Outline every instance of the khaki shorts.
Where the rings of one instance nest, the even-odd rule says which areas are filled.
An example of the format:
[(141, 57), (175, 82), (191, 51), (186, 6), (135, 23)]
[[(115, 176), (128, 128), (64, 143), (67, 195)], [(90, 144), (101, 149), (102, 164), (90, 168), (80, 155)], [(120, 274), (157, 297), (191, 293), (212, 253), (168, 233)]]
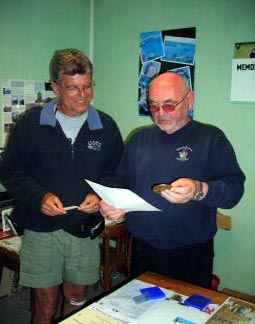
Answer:
[(43, 288), (52, 287), (60, 284), (65, 281), (70, 282), (74, 284), (85, 285), (93, 284), (98, 281), (99, 275), (100, 256), (99, 245), (99, 239), (81, 238), (76, 237), (62, 230), (47, 233), (25, 230), (22, 240), (22, 246), (20, 254), (21, 263), (20, 276), (20, 285), (33, 288)]

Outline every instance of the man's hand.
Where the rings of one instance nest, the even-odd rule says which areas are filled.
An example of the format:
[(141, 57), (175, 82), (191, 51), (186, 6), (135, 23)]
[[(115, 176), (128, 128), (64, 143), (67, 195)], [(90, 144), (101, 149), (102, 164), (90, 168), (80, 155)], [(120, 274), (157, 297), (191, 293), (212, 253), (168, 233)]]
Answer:
[(41, 204), (41, 212), (47, 215), (48, 216), (53, 216), (62, 215), (67, 213), (65, 209), (64, 211), (63, 205), (59, 198), (55, 195), (52, 193), (47, 193), (43, 198)]
[(123, 221), (125, 218), (126, 211), (125, 210), (120, 208), (116, 208), (113, 206), (106, 203), (105, 201), (101, 200), (99, 204), (99, 210), (103, 217), (110, 220), (118, 223)]
[(79, 210), (82, 211), (86, 213), (94, 213), (98, 211), (99, 209), (99, 201), (100, 201), (99, 197), (94, 194), (88, 194), (85, 199), (81, 204), (79, 207)]
[[(171, 188), (166, 190), (162, 191), (161, 195), (170, 202), (173, 203), (185, 203), (193, 199), (196, 189), (197, 181), (192, 179), (186, 178), (181, 178), (171, 183)], [(206, 182), (202, 182), (203, 188), (204, 196), (207, 194), (208, 190), (208, 186)]]

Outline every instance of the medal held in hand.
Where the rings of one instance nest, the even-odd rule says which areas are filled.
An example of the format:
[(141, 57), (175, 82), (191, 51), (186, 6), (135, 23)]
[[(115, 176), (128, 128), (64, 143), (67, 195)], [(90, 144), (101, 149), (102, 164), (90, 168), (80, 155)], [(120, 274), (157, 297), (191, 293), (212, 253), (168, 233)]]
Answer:
[(161, 194), (161, 192), (167, 189), (170, 189), (171, 187), (171, 185), (169, 184), (160, 183), (162, 184), (157, 184), (152, 186), (152, 190), (154, 193)]

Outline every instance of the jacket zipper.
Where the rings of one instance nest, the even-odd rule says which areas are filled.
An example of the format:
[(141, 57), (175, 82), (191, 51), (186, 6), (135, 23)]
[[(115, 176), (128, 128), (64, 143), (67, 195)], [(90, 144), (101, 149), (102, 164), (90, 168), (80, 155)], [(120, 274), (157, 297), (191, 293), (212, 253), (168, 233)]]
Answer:
[(71, 148), (71, 154), (73, 161), (74, 159), (74, 144), (72, 143), (72, 139), (70, 138), (68, 138)]
[(57, 122), (57, 126), (56, 128), (60, 135), (66, 139), (67, 139), (70, 144), (71, 152), (71, 157), (73, 161), (74, 159), (74, 143), (72, 143), (72, 139), (71, 138), (67, 138), (62, 129), (59, 123), (60, 122)]

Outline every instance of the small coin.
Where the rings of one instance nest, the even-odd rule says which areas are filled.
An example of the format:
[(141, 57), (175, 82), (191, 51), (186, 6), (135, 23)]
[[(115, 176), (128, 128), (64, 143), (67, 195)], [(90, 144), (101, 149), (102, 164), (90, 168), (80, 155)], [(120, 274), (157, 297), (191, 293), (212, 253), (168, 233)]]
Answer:
[(172, 188), (171, 187), (171, 185), (167, 184), (156, 184), (158, 185), (154, 185), (152, 188), (153, 192), (158, 193), (156, 194), (161, 194), (162, 191), (168, 189)]

